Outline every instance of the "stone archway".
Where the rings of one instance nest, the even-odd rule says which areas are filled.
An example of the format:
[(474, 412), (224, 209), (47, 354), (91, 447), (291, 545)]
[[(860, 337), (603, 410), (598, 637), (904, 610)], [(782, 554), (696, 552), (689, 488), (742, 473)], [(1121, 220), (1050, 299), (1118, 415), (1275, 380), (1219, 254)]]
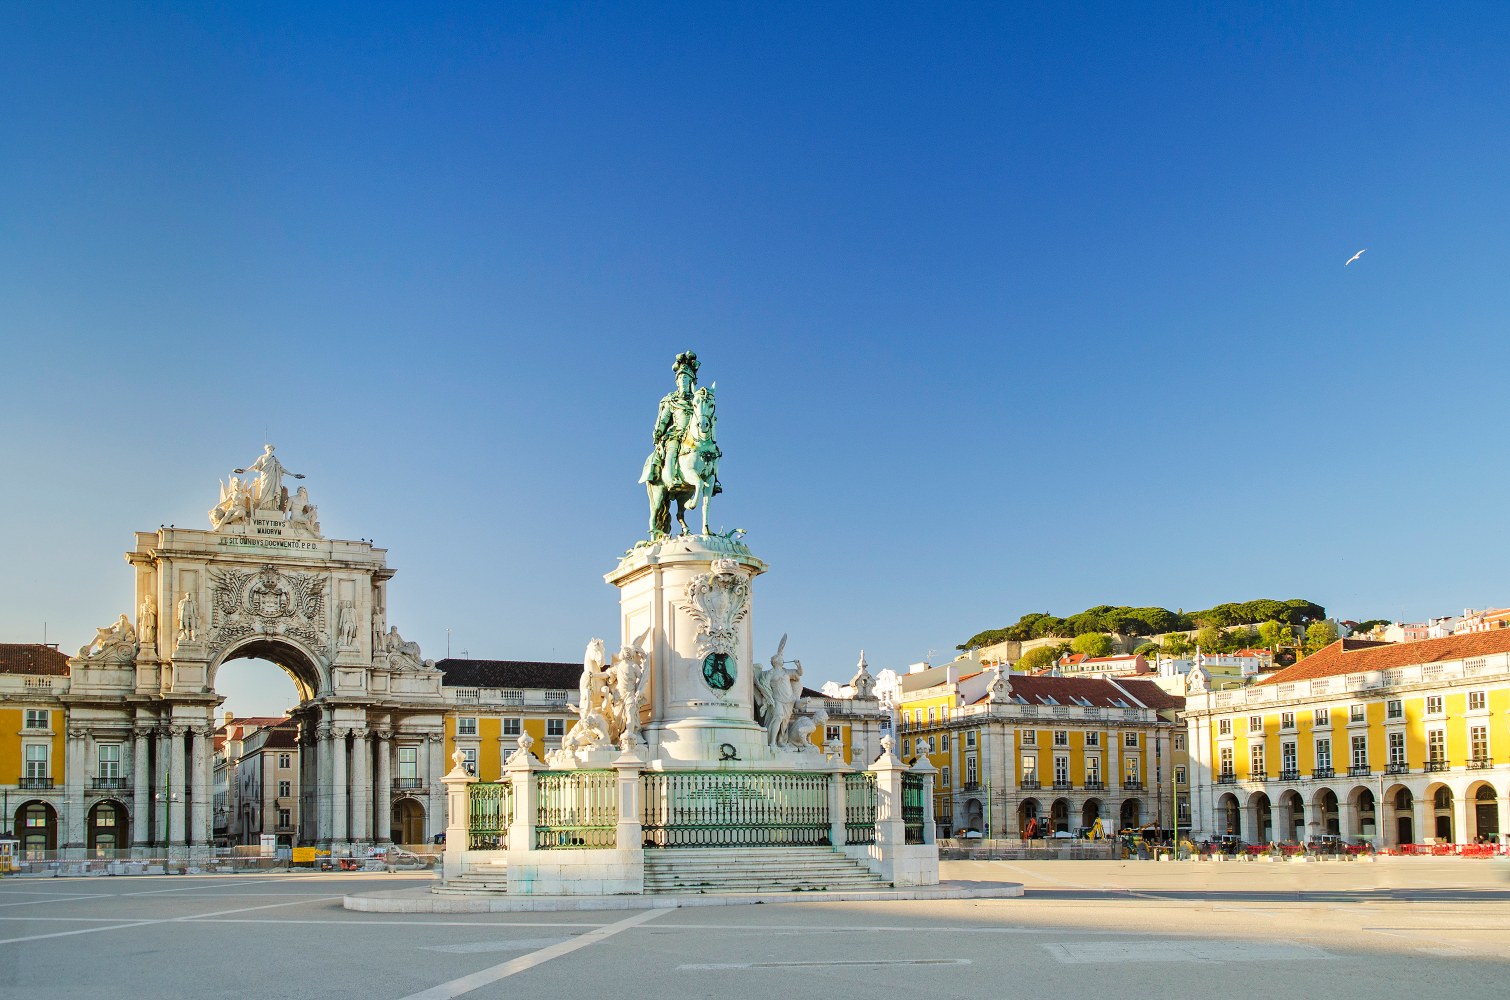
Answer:
[(1275, 840), (1273, 808), (1268, 795), (1262, 791), (1257, 791), (1250, 796), (1249, 807), (1251, 818), (1249, 829), (1244, 831), (1243, 839), (1248, 842), (1263, 844)]
[(1305, 839), (1305, 815), (1304, 802), (1299, 792), (1293, 789), (1288, 789), (1280, 795), (1279, 800), (1277, 836), (1294, 843), (1303, 843)]
[(1386, 843), (1391, 846), (1416, 843), (1418, 834), (1415, 816), (1415, 799), (1409, 788), (1402, 785), (1394, 785), (1387, 793), (1385, 799), (1384, 831), (1387, 839)]
[(1229, 792), (1222, 795), (1217, 804), (1217, 815), (1216, 832), (1220, 835), (1242, 836), (1241, 811), (1240, 804), (1235, 794)]
[(93, 805), (89, 811), (87, 827), (87, 846), (91, 854), (102, 857), (107, 857), (116, 852), (130, 847), (128, 819), (128, 810), (124, 804), (112, 799), (103, 799)]
[(1476, 843), (1499, 843), (1501, 829), (1499, 808), (1494, 787), (1486, 781), (1469, 788), (1467, 794), (1471, 807), (1469, 818), (1473, 825), (1471, 836)]
[(1141, 826), (1141, 814), (1142, 804), (1140, 799), (1130, 798), (1123, 802), (1120, 809), (1119, 824), (1119, 830), (1128, 830)]
[(425, 840), (425, 811), (422, 803), (409, 796), (404, 796), (394, 802), (391, 809), (390, 837), (393, 843), (406, 846), (423, 844)]
[(1331, 788), (1323, 788), (1316, 791), (1313, 797), (1313, 806), (1314, 818), (1311, 822), (1313, 836), (1320, 836), (1324, 835), (1341, 836), (1339, 799)]
[[(125, 801), (131, 830), (121, 838), (142, 854), (179, 859), (210, 851), (214, 836), (216, 674), (226, 662), (247, 658), (271, 661), (291, 676), (300, 697), (277, 753), (289, 763), (266, 799), (246, 814), (265, 817), (260, 833), (339, 851), (388, 840), (399, 748), (420, 746), (424, 820), (438, 831), (445, 809), (441, 754), (446, 708), (441, 671), (388, 623), (386, 551), (365, 540), (326, 539), (310, 496), (269, 445), (255, 462), (223, 483), (207, 529), (169, 527), (137, 534), (127, 558), (135, 578), (134, 625), (125, 614), (69, 661), (69, 694), (83, 722), (70, 722), (68, 756), (77, 760), (98, 760), (96, 745), (114, 744)], [(89, 839), (83, 768), (65, 792), (66, 848), (86, 852)]]
[(29, 800), (18, 806), (14, 816), (14, 830), (19, 842), (22, 857), (39, 858), (46, 853), (56, 851), (58, 847), (59, 813), (51, 803), (41, 800)]

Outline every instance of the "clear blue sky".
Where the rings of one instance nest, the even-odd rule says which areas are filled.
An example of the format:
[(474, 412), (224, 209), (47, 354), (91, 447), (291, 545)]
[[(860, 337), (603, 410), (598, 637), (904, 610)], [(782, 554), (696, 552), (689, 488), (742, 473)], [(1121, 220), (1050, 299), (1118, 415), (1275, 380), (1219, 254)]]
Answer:
[(219, 478), (273, 441), (320, 505), (327, 535), (373, 538), (391, 550), (390, 620), (437, 657), (447, 638), (476, 657), (577, 659), (587, 639), (617, 629), (616, 594), (600, 577), (644, 530), (644, 495), (636, 480), (675, 353), (694, 348), (718, 387), (726, 492), (713, 511), (773, 566), (756, 586), (756, 644), (770, 648), (783, 631), (814, 682), (848, 675), (862, 646), (874, 667), (900, 667), (1035, 609), (1067, 614), (1101, 602), (1194, 608), (1225, 600), (1304, 596), (1345, 617), (1415, 617), (1506, 601), (1503, 430), (1510, 226), (1510, 14), (1502, 4), (885, 5), (10, 4), (0, 7), (0, 452), (8, 562), (0, 580), (0, 640), (81, 642), (131, 604), (130, 533), (165, 523), (202, 525)]

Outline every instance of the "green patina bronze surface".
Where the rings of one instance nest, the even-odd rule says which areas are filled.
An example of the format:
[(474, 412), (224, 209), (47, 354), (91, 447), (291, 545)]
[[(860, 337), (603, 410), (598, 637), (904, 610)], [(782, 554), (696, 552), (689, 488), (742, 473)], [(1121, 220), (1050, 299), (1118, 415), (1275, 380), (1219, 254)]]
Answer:
[(707, 534), (707, 509), (709, 499), (722, 491), (717, 479), (717, 463), (721, 455), (714, 439), (714, 387), (697, 387), (697, 374), (700, 364), (694, 352), (688, 351), (677, 356), (673, 366), (677, 387), (660, 400), (653, 436), (653, 449), (646, 459), (639, 482), (646, 484), (650, 508), (650, 536), (652, 540), (668, 536), (671, 531), (671, 508), (673, 501), (677, 508), (676, 519), (683, 534), (689, 533), (684, 513), (701, 505), (703, 509), (703, 533)]

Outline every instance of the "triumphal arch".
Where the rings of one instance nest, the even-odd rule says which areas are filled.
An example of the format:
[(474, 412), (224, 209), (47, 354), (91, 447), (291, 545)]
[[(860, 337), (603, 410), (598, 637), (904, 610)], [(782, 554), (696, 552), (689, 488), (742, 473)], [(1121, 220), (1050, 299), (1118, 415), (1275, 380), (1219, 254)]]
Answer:
[(193, 854), (212, 845), (215, 802), (213, 767), (217, 671), (230, 660), (260, 657), (286, 670), (298, 689), (299, 705), (290, 713), (298, 729), (299, 842), (339, 848), (388, 841), (396, 746), (418, 747), (430, 828), (441, 829), (445, 802), (441, 786), (444, 704), (441, 671), (388, 623), (387, 585), (393, 575), (384, 550), (367, 541), (326, 539), (308, 492), (269, 444), (255, 461), (223, 480), (206, 529), (168, 527), (138, 534), (127, 558), (135, 573), (135, 623), (125, 614), (104, 629), (70, 661), (66, 845), (81, 845), (94, 745), (111, 742), (123, 746), (132, 845), (152, 853)]

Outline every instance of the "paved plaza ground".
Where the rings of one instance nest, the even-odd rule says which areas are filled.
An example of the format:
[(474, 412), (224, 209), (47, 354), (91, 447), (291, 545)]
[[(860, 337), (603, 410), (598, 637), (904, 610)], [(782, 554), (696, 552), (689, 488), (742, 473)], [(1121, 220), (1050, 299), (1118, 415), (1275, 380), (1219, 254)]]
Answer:
[(944, 878), (1021, 881), (1028, 891), (1019, 899), (845, 903), (543, 914), (399, 915), (352, 913), (340, 907), (343, 894), (421, 884), (429, 876), (356, 874), (0, 880), (0, 996), (61, 998), (358, 997), (379, 1000), (517, 997), (670, 997), (877, 996), (1126, 1000), (1137, 997), (1504, 997), (1510, 994), (1510, 879), (1497, 863), (1454, 859), (1391, 859), (1368, 863), (944, 862)]

